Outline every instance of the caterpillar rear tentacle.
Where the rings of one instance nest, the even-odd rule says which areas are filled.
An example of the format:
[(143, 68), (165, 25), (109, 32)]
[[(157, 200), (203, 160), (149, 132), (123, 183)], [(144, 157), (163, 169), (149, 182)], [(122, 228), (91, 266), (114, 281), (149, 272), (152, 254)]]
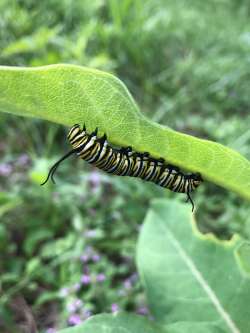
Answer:
[(58, 167), (61, 163), (62, 161), (66, 159), (71, 155), (74, 153), (75, 153), (75, 149), (74, 149), (70, 151), (57, 161), (50, 169), (48, 175), (46, 179), (43, 183), (40, 184), (41, 186), (47, 183), (47, 181), (51, 178), (52, 181), (55, 185), (54, 174)]

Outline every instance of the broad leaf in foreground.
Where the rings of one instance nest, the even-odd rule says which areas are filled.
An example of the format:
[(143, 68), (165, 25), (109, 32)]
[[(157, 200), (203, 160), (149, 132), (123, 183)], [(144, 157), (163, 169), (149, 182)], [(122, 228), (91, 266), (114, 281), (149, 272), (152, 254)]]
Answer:
[(183, 204), (161, 200), (156, 200), (149, 211), (140, 235), (137, 259), (141, 278), (145, 288), (152, 313), (157, 322), (170, 330), (174, 328), (179, 332), (178, 325), (182, 326), (183, 332), (191, 331), (196, 332), (190, 328), (205, 325), (210, 326), (211, 332), (217, 332), (250, 333), (250, 281), (249, 276), (240, 263), (238, 250), (242, 248), (243, 241), (236, 235), (231, 241), (220, 241), (211, 235), (206, 236), (199, 233), (196, 228), (188, 207)]
[(203, 140), (177, 132), (148, 120), (138, 109), (132, 97), (122, 82), (112, 75), (104, 72), (78, 66), (68, 65), (53, 65), (38, 68), (0, 67), (0, 111), (26, 116), (41, 118), (69, 126), (77, 123), (81, 124), (86, 123), (88, 131), (98, 127), (100, 134), (106, 132), (111, 143), (121, 146), (132, 146), (135, 150), (143, 152), (148, 151), (153, 157), (163, 157), (168, 162), (194, 172), (200, 172), (205, 180), (209, 180), (228, 189), (233, 190), (243, 197), (250, 199), (250, 162), (235, 151), (212, 141)]
[(141, 316), (125, 313), (120, 313), (116, 314), (107, 314), (97, 315), (92, 317), (83, 324), (75, 327), (66, 329), (57, 333), (171, 333), (165, 330), (162, 330), (153, 323), (147, 319)]

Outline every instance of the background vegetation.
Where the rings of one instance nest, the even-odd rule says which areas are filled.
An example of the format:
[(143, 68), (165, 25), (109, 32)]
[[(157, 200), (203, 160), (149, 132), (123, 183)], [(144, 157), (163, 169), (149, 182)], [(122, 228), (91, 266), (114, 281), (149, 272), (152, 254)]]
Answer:
[[(134, 262), (135, 244), (140, 226), (152, 198), (169, 197), (181, 202), (184, 198), (139, 180), (110, 177), (74, 159), (64, 164), (57, 176), (57, 184), (42, 188), (38, 185), (45, 176), (50, 165), (69, 148), (65, 139), (67, 129), (42, 121), (20, 118), (0, 114), (0, 252), (1, 292), (0, 325), (1, 331), (10, 332), (19, 331), (23, 325), (31, 327), (35, 325), (40, 329), (52, 333), (53, 329), (78, 324), (93, 313), (112, 312), (122, 309), (150, 316), (143, 291), (138, 280)], [(250, 160), (250, 96), (249, 92), (250, 70), (250, 30), (248, 1), (211, 0), (207, 1), (121, 0), (64, 1), (2, 0), (0, 4), (0, 65), (36, 66), (62, 62), (90, 66), (115, 73), (125, 82), (144, 113), (151, 119), (180, 131), (217, 141), (233, 148)], [(250, 205), (237, 196), (211, 184), (204, 184), (195, 196), (199, 226), (201, 231), (205, 233), (212, 231), (220, 238), (227, 239), (236, 231), (249, 240), (250, 236)]]

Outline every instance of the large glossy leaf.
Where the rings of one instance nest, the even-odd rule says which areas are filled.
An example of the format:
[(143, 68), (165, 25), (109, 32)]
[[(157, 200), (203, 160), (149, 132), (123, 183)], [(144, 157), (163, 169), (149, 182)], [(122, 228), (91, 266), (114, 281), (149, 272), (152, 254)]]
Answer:
[(98, 127), (101, 133), (106, 132), (111, 142), (123, 146), (130, 146), (139, 151), (147, 151), (155, 157), (163, 157), (169, 162), (191, 171), (199, 171), (204, 178), (234, 191), (246, 198), (250, 199), (250, 163), (238, 153), (217, 143), (200, 139), (177, 132), (150, 121), (141, 114), (133, 99), (121, 81), (109, 74), (96, 70), (70, 65), (54, 65), (37, 68), (0, 67), (0, 110), (20, 115), (41, 118), (69, 126), (78, 123), (86, 123), (88, 129), (92, 130)]
[(213, 235), (201, 235), (196, 228), (188, 207), (183, 204), (161, 200), (156, 200), (147, 215), (139, 240), (137, 259), (140, 273), (147, 295), (151, 310), (157, 322), (163, 325), (171, 331), (182, 332), (199, 332), (199, 327), (201, 332), (236, 332), (246, 333), (250, 332), (250, 280), (248, 272), (242, 264), (245, 261), (237, 260), (242, 257), (243, 242), (237, 235), (231, 241), (219, 241)]
[(83, 324), (78, 326), (60, 331), (60, 333), (168, 333), (168, 331), (163, 330), (147, 319), (141, 316), (125, 313), (120, 313), (116, 314), (109, 314), (97, 315), (92, 317)]

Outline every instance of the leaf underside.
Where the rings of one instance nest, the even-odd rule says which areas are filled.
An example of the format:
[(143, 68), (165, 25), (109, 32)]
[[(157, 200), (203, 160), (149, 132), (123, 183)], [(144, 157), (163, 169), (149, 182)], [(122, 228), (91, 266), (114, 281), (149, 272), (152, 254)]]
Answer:
[(242, 247), (242, 241), (237, 235), (229, 241), (220, 241), (210, 234), (206, 236), (199, 233), (196, 228), (189, 209), (183, 204), (158, 198), (153, 204), (146, 217), (139, 239), (137, 260), (141, 278), (144, 285), (152, 313), (158, 323), (169, 329), (174, 327), (177, 331), (178, 326), (183, 328), (182, 332), (188, 332), (188, 328), (198, 327), (202, 325), (207, 326), (211, 332), (222, 332), (245, 333), (250, 332), (250, 280), (248, 272), (242, 264), (236, 257), (240, 255), (239, 251)]
[(163, 157), (167, 162), (193, 172), (200, 172), (203, 178), (213, 182), (237, 193), (243, 197), (250, 199), (250, 162), (235, 151), (215, 142), (204, 140), (178, 132), (174, 131), (169, 128), (150, 121), (140, 112), (132, 97), (122, 82), (114, 76), (97, 70), (71, 65), (52, 65), (35, 68), (9, 67), (0, 66), (0, 110), (18, 115), (39, 118), (69, 126), (77, 123), (81, 124), (85, 123), (89, 132), (99, 127), (99, 134), (107, 133), (109, 141), (113, 144), (120, 146), (132, 146), (134, 150), (142, 152), (147, 151), (156, 158)]

